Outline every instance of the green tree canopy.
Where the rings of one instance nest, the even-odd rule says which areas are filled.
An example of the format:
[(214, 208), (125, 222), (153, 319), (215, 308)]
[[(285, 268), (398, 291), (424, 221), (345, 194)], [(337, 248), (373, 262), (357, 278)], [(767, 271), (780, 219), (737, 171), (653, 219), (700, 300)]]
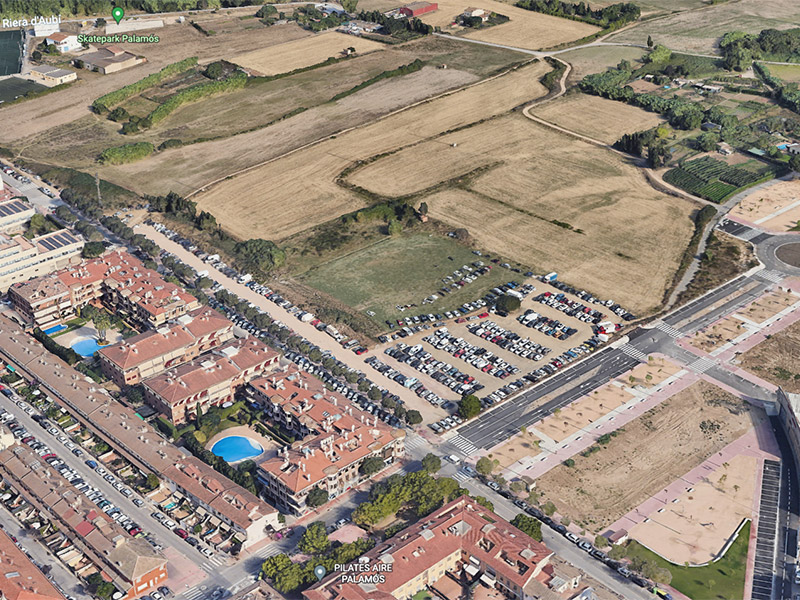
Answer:
[(377, 456), (373, 456), (366, 459), (362, 462), (359, 468), (359, 473), (368, 477), (382, 470), (385, 464), (383, 459)]
[(542, 542), (541, 523), (538, 519), (520, 512), (510, 523), (537, 541)]
[(421, 461), (423, 469), (430, 473), (435, 473), (440, 470), (442, 465), (441, 460), (438, 456), (432, 453), (428, 453)]
[(519, 310), (521, 305), (521, 301), (517, 297), (509, 295), (502, 295), (496, 302), (496, 306), (497, 310), (506, 312), (511, 313)]
[(310, 524), (298, 542), (298, 548), (303, 554), (314, 555), (321, 554), (330, 548), (331, 544), (327, 535), (326, 524), (322, 521), (317, 521)]
[(327, 491), (316, 486), (311, 489), (306, 497), (306, 505), (311, 508), (316, 508), (325, 504), (329, 500), (329, 495)]
[(422, 422), (423, 419), (420, 412), (416, 410), (409, 410), (406, 414), (405, 419), (408, 424), (412, 425), (416, 425)]
[(87, 259), (96, 258), (102, 255), (105, 251), (105, 246), (100, 242), (89, 242), (84, 245), (82, 252), (82, 257)]
[(465, 396), (460, 400), (458, 408), (458, 414), (465, 419), (469, 419), (478, 415), (481, 411), (481, 403), (477, 396), (471, 394)]
[(485, 457), (481, 457), (476, 464), (476, 471), (480, 474), (486, 476), (490, 475), (494, 468), (494, 465), (490, 458)]
[(272, 242), (267, 240), (259, 239), (251, 239), (244, 242), (237, 243), (234, 247), (234, 252), (236, 256), (245, 262), (253, 265), (264, 272), (268, 272), (283, 265), (286, 258), (285, 252)]

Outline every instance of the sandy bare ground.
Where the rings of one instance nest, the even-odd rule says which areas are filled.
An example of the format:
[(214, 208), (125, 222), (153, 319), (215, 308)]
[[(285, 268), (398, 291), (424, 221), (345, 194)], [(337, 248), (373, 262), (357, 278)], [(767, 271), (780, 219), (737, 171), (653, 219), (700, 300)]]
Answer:
[(610, 144), (614, 143), (625, 134), (649, 129), (663, 123), (664, 119), (657, 114), (643, 109), (596, 96), (579, 93), (573, 93), (535, 108), (531, 112), (543, 119), (559, 126)]
[(584, 429), (588, 429), (597, 420), (617, 408), (632, 400), (633, 396), (624, 386), (616, 382), (611, 382), (562, 409), (560, 413), (550, 416), (537, 426), (537, 430), (558, 443)]
[(627, 385), (636, 386), (642, 388), (651, 388), (658, 385), (681, 370), (681, 367), (661, 357), (650, 356), (647, 363), (638, 364), (635, 368), (619, 377), (618, 380), (623, 382)]
[(683, 390), (628, 424), (602, 449), (586, 457), (576, 455), (574, 467), (560, 465), (537, 480), (537, 489), (545, 493), (539, 502), (553, 501), (559, 513), (580, 522), (591, 532), (599, 532), (671, 482), (704, 461), (707, 457), (741, 436), (753, 426), (765, 418), (764, 413), (711, 384), (701, 381)]
[(147, 57), (148, 63), (106, 76), (81, 71), (79, 81), (62, 91), (18, 104), (0, 110), (3, 121), (3, 139), (13, 141), (39, 133), (59, 125), (65, 124), (90, 114), (89, 106), (98, 97), (136, 81), (170, 64), (191, 56), (197, 56), (204, 63), (229, 57), (233, 54), (250, 49), (254, 46), (270, 46), (311, 35), (295, 25), (276, 26), (257, 30), (243, 30), (206, 37), (187, 23), (167, 26), (159, 31), (159, 44), (119, 44), (122, 48)]
[(342, 56), (343, 50), (352, 46), (359, 54), (384, 49), (385, 45), (378, 42), (336, 32), (331, 31), (315, 35), (313, 38), (300, 39), (267, 48), (261, 48), (230, 58), (234, 63), (261, 75), (270, 75), (287, 72), (319, 63), (329, 58)]
[(800, 218), (800, 180), (793, 180), (789, 181), (781, 181), (769, 186), (757, 190), (746, 197), (731, 211), (731, 216), (755, 223), (768, 230), (779, 232), (785, 232), (795, 226)]
[[(274, 238), (285, 237), (363, 205), (360, 198), (335, 184), (333, 179), (353, 161), (395, 148), (464, 124), (506, 111), (546, 92), (537, 79), (550, 67), (537, 63), (493, 80), (420, 105), (359, 129), (335, 137), (232, 178), (195, 197), (202, 209), (211, 211), (226, 229), (237, 236)], [(424, 69), (417, 73), (377, 84), (334, 104), (318, 108), (259, 131), (229, 139), (165, 152), (161, 157), (105, 171), (112, 180), (124, 180), (142, 192), (152, 188), (151, 180), (167, 181), (157, 189), (191, 190), (239, 168), (244, 168), (283, 154), (309, 139), (317, 139), (350, 123), (356, 125), (366, 122), (381, 109), (390, 110), (431, 94), (432, 90), (450, 87), (472, 80), (474, 76), (453, 70)], [(230, 160), (219, 159), (227, 156), (236, 156)]]
[(573, 66), (568, 79), (570, 85), (575, 84), (587, 75), (604, 71), (606, 68), (615, 66), (623, 59), (630, 61), (634, 65), (641, 64), (641, 58), (646, 53), (644, 49), (620, 46), (593, 46), (559, 54), (558, 58), (567, 62)]
[(800, 301), (800, 297), (784, 290), (776, 290), (762, 296), (746, 307), (736, 312), (749, 320), (759, 324), (774, 316), (785, 309)]
[(745, 352), (740, 357), (742, 367), (791, 393), (800, 393), (800, 321), (790, 325), (785, 329), (776, 333)]
[(715, 558), (743, 519), (752, 517), (752, 509), (756, 486), (759, 461), (753, 456), (739, 455), (727, 461), (728, 465), (720, 467), (679, 497), (678, 501), (663, 507), (650, 515), (648, 521), (639, 523), (629, 530), (631, 536), (662, 556), (676, 564), (703, 564)]
[(697, 348), (709, 353), (738, 337), (747, 331), (742, 320), (733, 315), (725, 318), (697, 332), (691, 339), (691, 344)]
[[(448, 33), (464, 32), (470, 38), (528, 49), (537, 50), (580, 39), (598, 31), (597, 27), (576, 21), (555, 17), (516, 7), (511, 3), (500, 2), (493, 0), (484, 0), (478, 4), (470, 4), (463, 0), (444, 0), (438, 3), (438, 10), (421, 16), (421, 20), (430, 25), (441, 27), (443, 32)], [(466, 31), (463, 27), (451, 25), (457, 16), (470, 6), (478, 7), (488, 12), (493, 12), (510, 17), (508, 22), (476, 31)]]
[[(433, 216), (453, 226), (466, 228), (481, 246), (523, 262), (535, 272), (557, 271), (560, 277), (605, 298), (614, 299), (638, 314), (658, 306), (667, 288), (692, 229), (690, 202), (653, 191), (638, 170), (615, 154), (545, 128), (516, 114), (410, 147), (372, 163), (353, 174), (349, 180), (380, 194), (397, 195), (415, 192), (461, 176), (443, 190), (424, 197)], [(472, 179), (462, 176), (479, 168), (489, 169)], [(414, 177), (397, 177), (396, 173), (414, 173)]]
[(800, 5), (794, 0), (772, 0), (768, 3), (761, 0), (741, 0), (737, 2), (726, 2), (703, 9), (673, 15), (666, 18), (642, 22), (638, 25), (611, 37), (608, 41), (621, 41), (641, 44), (650, 33), (661, 43), (675, 51), (680, 51), (710, 54), (714, 52), (719, 38), (727, 32), (734, 31), (743, 31), (749, 33), (758, 33), (764, 29), (773, 28), (782, 30), (796, 27), (800, 14)]

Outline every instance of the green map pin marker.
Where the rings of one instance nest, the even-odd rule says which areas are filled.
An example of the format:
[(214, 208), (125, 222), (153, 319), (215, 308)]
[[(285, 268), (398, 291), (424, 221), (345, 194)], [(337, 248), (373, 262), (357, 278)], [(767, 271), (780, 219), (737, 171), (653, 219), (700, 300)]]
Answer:
[(124, 16), (124, 9), (120, 7), (116, 7), (112, 9), (112, 16), (118, 25)]

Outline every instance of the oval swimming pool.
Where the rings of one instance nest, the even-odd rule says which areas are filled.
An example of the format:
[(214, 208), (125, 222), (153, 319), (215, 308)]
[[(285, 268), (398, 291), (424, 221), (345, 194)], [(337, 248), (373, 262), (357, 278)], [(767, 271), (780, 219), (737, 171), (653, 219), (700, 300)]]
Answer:
[(100, 346), (95, 339), (90, 338), (77, 341), (72, 344), (71, 348), (81, 356), (85, 358), (93, 356), (99, 349), (106, 346)]
[(228, 436), (216, 442), (210, 450), (214, 455), (222, 457), (225, 461), (231, 463), (260, 455), (264, 450), (258, 443), (244, 436)]

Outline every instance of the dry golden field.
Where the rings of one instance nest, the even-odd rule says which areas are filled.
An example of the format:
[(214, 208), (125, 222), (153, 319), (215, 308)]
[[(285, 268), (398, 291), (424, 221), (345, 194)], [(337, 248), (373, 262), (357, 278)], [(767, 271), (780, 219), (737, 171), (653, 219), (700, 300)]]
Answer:
[[(402, 195), (419, 191), (483, 167), (489, 170), (474, 177), (464, 178), (419, 199), (427, 201), (432, 215), (454, 227), (466, 228), (481, 247), (519, 260), (538, 272), (557, 271), (563, 280), (573, 282), (604, 298), (611, 298), (635, 312), (643, 313), (658, 306), (672, 278), (693, 227), (690, 218), (693, 208), (688, 201), (653, 191), (638, 170), (613, 153), (553, 131), (514, 114), (410, 147), (377, 161), (354, 173), (349, 180), (379, 194)], [(397, 177), (396, 173), (413, 173), (414, 177)]]
[(579, 93), (574, 93), (546, 103), (530, 111), (535, 115), (558, 126), (606, 143), (612, 144), (625, 134), (649, 129), (666, 121), (656, 113), (636, 107), (596, 96)]
[(384, 44), (359, 37), (332, 31), (318, 34), (311, 38), (305, 38), (266, 48), (260, 48), (256, 50), (235, 56), (229, 60), (234, 63), (257, 74), (264, 75), (272, 75), (286, 72), (320, 63), (331, 57), (341, 57), (343, 50), (349, 47), (354, 47), (357, 53), (361, 54), (386, 48)]
[[(237, 236), (279, 239), (326, 221), (362, 205), (359, 197), (335, 184), (334, 178), (353, 161), (384, 152), (486, 117), (505, 112), (517, 105), (547, 93), (538, 80), (550, 67), (540, 62), (488, 81), (421, 104), (288, 155), (226, 180), (193, 198), (202, 210), (209, 210), (228, 231)], [(387, 80), (334, 104), (301, 114), (267, 129), (226, 140), (177, 149), (163, 154), (172, 156), (168, 172), (164, 162), (151, 159), (106, 170), (112, 180), (124, 178), (134, 185), (148, 181), (142, 175), (152, 168), (161, 181), (176, 177), (172, 190), (198, 187), (233, 170), (281, 155), (305, 136), (331, 134), (343, 122), (336, 114), (364, 116), (364, 112), (375, 111), (375, 102), (401, 96), (405, 98), (415, 89), (430, 90), (431, 82), (425, 78), (458, 77), (457, 71), (427, 68), (406, 77)], [(236, 157), (223, 163), (218, 156)], [(246, 152), (236, 154), (235, 148), (248, 148)], [(418, 100), (429, 95), (420, 93)]]
[[(139, 80), (171, 63), (193, 56), (198, 56), (201, 63), (228, 58), (232, 55), (250, 49), (255, 45), (266, 47), (311, 35), (294, 24), (251, 30), (242, 25), (240, 29), (207, 37), (187, 23), (166, 26), (158, 32), (160, 40), (157, 44), (120, 43), (120, 47), (131, 52), (145, 56), (148, 62), (130, 69), (108, 75), (79, 71), (79, 81), (64, 90), (2, 109), (4, 141), (14, 141), (48, 131), (52, 128), (91, 115), (89, 106), (97, 97)], [(210, 19), (204, 26), (213, 29), (216, 21)], [(238, 18), (220, 18), (221, 23)], [(239, 21), (249, 27), (250, 21)]]
[(472, 6), (507, 16), (510, 20), (506, 23), (467, 33), (467, 37), (478, 40), (534, 50), (542, 49), (583, 38), (596, 32), (599, 28), (581, 22), (555, 17), (516, 7), (511, 4), (492, 0), (484, 0), (476, 4), (470, 4), (462, 0), (442, 0), (437, 11), (421, 16), (421, 20), (431, 25), (441, 27), (444, 32), (458, 32), (463, 30), (460, 26), (450, 27), (455, 18), (467, 8)]
[[(742, 31), (749, 33), (758, 33), (762, 30), (772, 28), (782, 30), (796, 27), (800, 16), (800, 4), (795, 0), (738, 0), (711, 5), (704, 8), (672, 14), (662, 18), (641, 21), (636, 25), (611, 36), (608, 41), (621, 42), (630, 42), (640, 44), (650, 35), (659, 43), (665, 45), (674, 51), (711, 54), (717, 52), (718, 39), (727, 32)], [(661, 0), (661, 4), (673, 4), (672, 0)]]

